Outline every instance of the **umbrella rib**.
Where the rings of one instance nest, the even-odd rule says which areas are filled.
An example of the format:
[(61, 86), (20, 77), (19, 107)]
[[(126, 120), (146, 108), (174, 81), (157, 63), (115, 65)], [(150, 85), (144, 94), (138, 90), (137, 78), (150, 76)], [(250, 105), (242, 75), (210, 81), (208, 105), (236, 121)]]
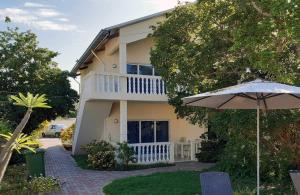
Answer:
[(256, 102), (257, 99), (250, 96), (244, 93), (243, 93), (236, 95), (242, 97), (247, 98), (253, 100), (255, 100)]
[(267, 95), (263, 97), (266, 99), (272, 98), (278, 96), (283, 95), (283, 93), (279, 93), (277, 94)]
[(187, 105), (195, 102), (200, 101), (207, 98), (212, 97), (210, 96), (205, 96), (207, 97), (200, 98), (187, 103), (184, 104)]
[(221, 104), (216, 108), (219, 109), (226, 104), (236, 97), (238, 95), (233, 95), (232, 97)]
[(268, 110), (268, 105), (267, 107), (266, 99), (263, 95), (263, 93), (261, 93), (261, 97), (262, 99), (266, 110)]
[(300, 97), (297, 96), (293, 94), (287, 94), (298, 99), (299, 101), (300, 99)]

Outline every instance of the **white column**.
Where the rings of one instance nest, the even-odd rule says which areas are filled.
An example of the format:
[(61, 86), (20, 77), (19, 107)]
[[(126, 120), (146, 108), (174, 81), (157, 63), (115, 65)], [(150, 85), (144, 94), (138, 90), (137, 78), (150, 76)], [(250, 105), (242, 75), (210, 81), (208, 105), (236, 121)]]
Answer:
[[(123, 75), (127, 74), (127, 49), (126, 42), (123, 41), (121, 37), (119, 45), (119, 71), (121, 75)], [(127, 93), (127, 77), (123, 76), (120, 79), (120, 92), (123, 93)]]
[(170, 142), (170, 162), (174, 162), (175, 160), (174, 144), (174, 142)]
[(191, 160), (193, 160), (194, 162), (195, 158), (195, 154), (196, 142), (195, 141), (191, 141), (191, 147), (190, 145), (191, 149)]
[(121, 74), (126, 74), (127, 72), (127, 47), (125, 42), (121, 40), (120, 39), (119, 50), (119, 63), (120, 69), (119, 69)]
[(121, 100), (120, 103), (120, 124), (119, 122), (120, 126), (120, 142), (128, 141), (127, 140), (127, 101), (125, 100)]

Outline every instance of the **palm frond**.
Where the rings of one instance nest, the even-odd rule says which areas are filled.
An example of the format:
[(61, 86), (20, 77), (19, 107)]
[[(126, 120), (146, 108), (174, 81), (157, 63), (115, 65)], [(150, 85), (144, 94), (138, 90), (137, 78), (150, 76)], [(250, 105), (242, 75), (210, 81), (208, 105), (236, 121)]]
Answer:
[(27, 93), (27, 94), (26, 98), (22, 93), (19, 93), (19, 96), (13, 96), (15, 95), (10, 96), (10, 99), (13, 100), (13, 104), (19, 106), (23, 106), (29, 108), (52, 108), (46, 103), (47, 99), (45, 95), (46, 94), (38, 95), (40, 94), (36, 94), (34, 97), (32, 93)]

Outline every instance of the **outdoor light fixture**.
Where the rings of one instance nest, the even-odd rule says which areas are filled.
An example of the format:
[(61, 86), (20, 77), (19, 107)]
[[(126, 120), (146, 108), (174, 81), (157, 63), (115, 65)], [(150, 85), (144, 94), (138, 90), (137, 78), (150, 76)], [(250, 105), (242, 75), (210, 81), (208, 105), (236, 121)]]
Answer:
[(113, 63), (112, 68), (117, 68), (117, 66), (118, 65), (114, 64)]
[(118, 119), (114, 119), (114, 123), (117, 124), (118, 124), (119, 120), (118, 122)]

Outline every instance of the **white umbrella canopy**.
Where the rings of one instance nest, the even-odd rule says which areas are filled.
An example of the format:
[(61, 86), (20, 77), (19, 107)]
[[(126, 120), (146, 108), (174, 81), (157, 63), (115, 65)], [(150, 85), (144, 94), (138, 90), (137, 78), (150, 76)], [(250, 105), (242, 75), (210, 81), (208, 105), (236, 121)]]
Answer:
[(256, 109), (259, 102), (260, 109), (285, 109), (300, 108), (300, 87), (296, 87), (279, 83), (257, 79), (253, 81), (213, 91), (183, 98), (184, 105), (206, 107), (220, 109)]
[(205, 107), (219, 109), (257, 109), (257, 194), (259, 195), (260, 177), (259, 178), (260, 168), (259, 164), (260, 160), (260, 151), (259, 142), (260, 138), (259, 117), (259, 110), (262, 109), (268, 110), (269, 109), (285, 109), (300, 108), (300, 87), (291, 86), (274, 82), (257, 79), (253, 81), (209, 92), (187, 97), (182, 99), (184, 104), (184, 105), (193, 106)]

